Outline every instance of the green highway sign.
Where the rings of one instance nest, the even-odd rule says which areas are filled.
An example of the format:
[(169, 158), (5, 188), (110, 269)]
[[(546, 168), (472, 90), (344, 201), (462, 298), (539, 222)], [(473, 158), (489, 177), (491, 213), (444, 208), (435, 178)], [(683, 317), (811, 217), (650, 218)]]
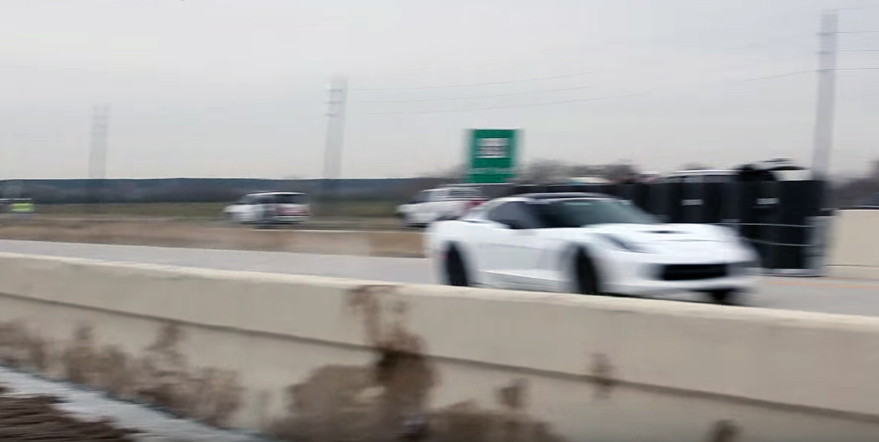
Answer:
[(485, 184), (504, 183), (515, 177), (517, 152), (518, 130), (512, 129), (471, 129), (468, 135), (468, 162), (467, 181), (471, 183), (481, 183)]

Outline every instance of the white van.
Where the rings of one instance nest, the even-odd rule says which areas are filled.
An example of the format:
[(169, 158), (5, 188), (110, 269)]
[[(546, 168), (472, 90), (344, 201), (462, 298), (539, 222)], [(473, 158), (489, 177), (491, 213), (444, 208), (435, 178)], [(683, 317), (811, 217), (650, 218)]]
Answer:
[(308, 196), (304, 193), (294, 192), (259, 192), (246, 195), (236, 202), (224, 209), (224, 216), (228, 222), (246, 224), (300, 224), (311, 217), (311, 208)]

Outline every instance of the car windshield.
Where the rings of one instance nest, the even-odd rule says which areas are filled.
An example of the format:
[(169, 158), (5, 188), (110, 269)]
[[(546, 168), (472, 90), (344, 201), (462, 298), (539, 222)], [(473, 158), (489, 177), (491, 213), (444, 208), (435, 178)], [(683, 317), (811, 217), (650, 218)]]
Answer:
[(281, 194), (275, 194), (274, 199), (275, 203), (282, 204), (306, 204), (306, 197), (304, 194), (286, 193)]
[(462, 188), (451, 188), (448, 194), (450, 198), (461, 199), (465, 199), (478, 198), (482, 195), (478, 189), (474, 188), (460, 187)]
[(626, 201), (613, 199), (568, 199), (552, 201), (538, 206), (538, 210), (545, 222), (551, 226), (573, 228), (589, 225), (604, 224), (657, 224), (658, 220)]

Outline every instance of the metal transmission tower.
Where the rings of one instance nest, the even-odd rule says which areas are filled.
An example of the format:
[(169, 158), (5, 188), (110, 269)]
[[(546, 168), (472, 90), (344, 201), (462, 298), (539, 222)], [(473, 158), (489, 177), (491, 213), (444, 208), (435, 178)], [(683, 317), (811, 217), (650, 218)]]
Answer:
[(814, 142), (812, 166), (813, 177), (817, 179), (829, 179), (829, 166), (834, 133), (837, 57), (838, 47), (838, 10), (833, 10), (824, 13), (821, 20), (819, 59), (816, 110), (814, 132)]
[(110, 110), (108, 105), (95, 105), (93, 109), (91, 128), (91, 135), (88, 169), (88, 179), (87, 198), (89, 205), (93, 211), (98, 211), (103, 200), (104, 184), (105, 184), (108, 141), (109, 121)]
[(329, 90), (328, 109), (328, 120), (324, 164), (324, 177), (323, 195), (326, 201), (336, 194), (338, 181), (341, 176), (342, 151), (344, 146), (345, 124), (345, 110), (347, 94), (347, 80), (343, 78), (334, 78), (331, 82)]

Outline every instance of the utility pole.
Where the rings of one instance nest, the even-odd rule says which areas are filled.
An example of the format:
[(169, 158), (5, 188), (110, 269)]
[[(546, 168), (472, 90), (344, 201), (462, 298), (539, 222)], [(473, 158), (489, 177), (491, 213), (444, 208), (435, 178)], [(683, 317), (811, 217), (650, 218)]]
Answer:
[(814, 141), (812, 167), (813, 179), (829, 180), (830, 158), (833, 145), (835, 112), (836, 78), (838, 43), (838, 10), (833, 10), (824, 13), (821, 20), (819, 59), (819, 65), (817, 73), (817, 96), (814, 135)]
[(88, 178), (87, 199), (90, 207), (94, 212), (98, 212), (103, 201), (104, 181), (106, 177), (106, 170), (108, 139), (109, 121), (109, 115), (110, 111), (108, 105), (95, 105), (93, 109), (91, 128), (91, 134), (89, 159), (88, 166)]
[[(341, 176), (341, 167), (345, 130), (345, 112), (347, 93), (347, 79), (338, 77), (332, 79), (329, 90), (328, 109), (328, 118), (324, 164), (324, 180), (323, 193), (325, 201), (331, 200), (336, 193), (338, 182)], [(329, 207), (332, 203), (324, 205)]]

